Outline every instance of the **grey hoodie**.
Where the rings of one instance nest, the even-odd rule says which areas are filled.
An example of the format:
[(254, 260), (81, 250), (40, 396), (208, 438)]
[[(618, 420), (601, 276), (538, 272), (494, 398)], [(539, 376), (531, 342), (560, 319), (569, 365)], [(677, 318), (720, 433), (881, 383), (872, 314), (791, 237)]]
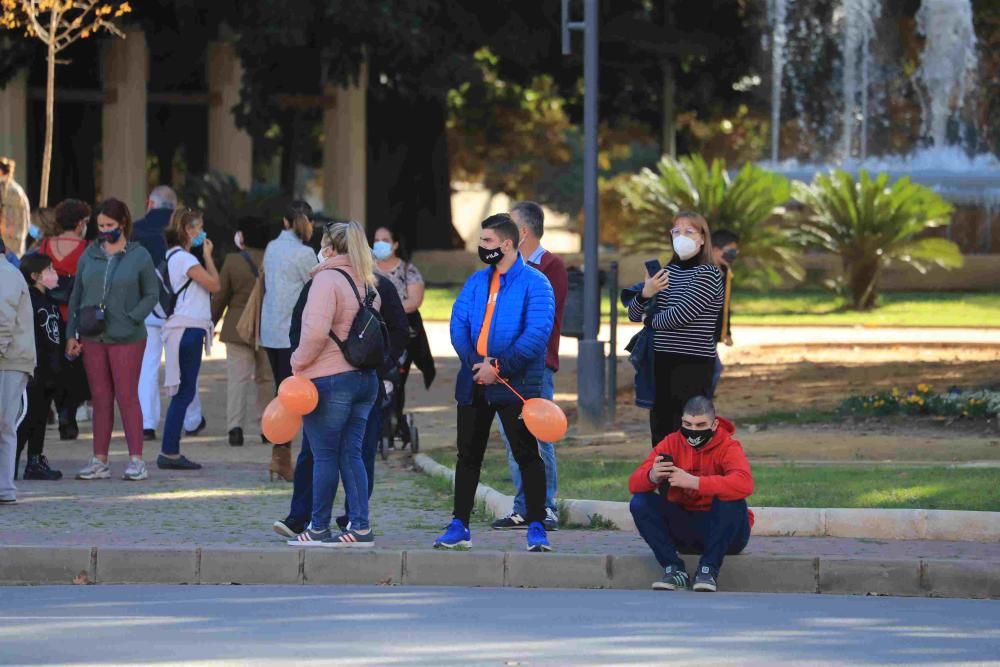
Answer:
[(137, 243), (129, 242), (123, 251), (110, 258), (104, 252), (102, 244), (95, 242), (90, 245), (81, 257), (69, 305), (67, 338), (76, 337), (80, 310), (88, 306), (97, 306), (102, 302), (106, 275), (108, 278), (104, 333), (91, 340), (104, 343), (133, 343), (146, 339), (144, 320), (151, 313), (159, 298), (159, 283), (152, 260), (147, 250)]
[(4, 255), (0, 254), (0, 371), (18, 371), (31, 375), (35, 369), (36, 361), (34, 338), (34, 315), (28, 288), (20, 271), (12, 266)]

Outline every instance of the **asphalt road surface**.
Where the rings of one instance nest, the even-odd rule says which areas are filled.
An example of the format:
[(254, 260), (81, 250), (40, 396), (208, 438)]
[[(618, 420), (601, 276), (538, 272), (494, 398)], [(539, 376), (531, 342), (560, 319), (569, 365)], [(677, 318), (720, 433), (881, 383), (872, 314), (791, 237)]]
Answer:
[(276, 662), (345, 665), (377, 665), (704, 664), (729, 665), (824, 664), (1000, 664), (1000, 601), (746, 594), (708, 594), (653, 592), (393, 587), (247, 586), (104, 586), (0, 588), (0, 664), (198, 663), (237, 664)]

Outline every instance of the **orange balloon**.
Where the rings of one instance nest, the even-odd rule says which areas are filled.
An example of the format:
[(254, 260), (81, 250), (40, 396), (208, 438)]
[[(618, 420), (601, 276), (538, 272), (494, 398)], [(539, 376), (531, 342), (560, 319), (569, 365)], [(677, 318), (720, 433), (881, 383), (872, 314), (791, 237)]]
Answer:
[(568, 422), (565, 413), (552, 401), (541, 398), (532, 398), (525, 401), (522, 412), (522, 417), (528, 430), (539, 440), (546, 442), (555, 442), (561, 440), (566, 434), (568, 427)]
[(312, 412), (318, 404), (319, 396), (315, 385), (308, 379), (292, 375), (286, 379), (279, 385), (278, 397), (283, 405), (288, 411), (297, 415), (303, 416)]
[(269, 404), (262, 415), (261, 426), (263, 435), (272, 443), (278, 444), (290, 442), (302, 427), (302, 417), (287, 410), (279, 399), (275, 398)]

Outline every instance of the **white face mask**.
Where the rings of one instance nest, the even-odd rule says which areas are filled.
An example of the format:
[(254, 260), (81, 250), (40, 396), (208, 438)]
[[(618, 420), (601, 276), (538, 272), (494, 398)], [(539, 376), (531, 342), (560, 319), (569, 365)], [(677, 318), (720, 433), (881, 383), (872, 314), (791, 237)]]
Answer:
[(244, 248), (243, 236), (242, 232), (237, 232), (234, 236), (234, 242), (236, 246), (239, 250), (243, 250)]
[(689, 237), (681, 235), (673, 238), (672, 244), (675, 251), (681, 260), (685, 260), (689, 259), (697, 254), (699, 250), (699, 245)]
[(324, 254), (328, 248), (324, 247), (318, 251), (317, 255), (317, 259), (319, 263), (323, 263), (328, 257)]

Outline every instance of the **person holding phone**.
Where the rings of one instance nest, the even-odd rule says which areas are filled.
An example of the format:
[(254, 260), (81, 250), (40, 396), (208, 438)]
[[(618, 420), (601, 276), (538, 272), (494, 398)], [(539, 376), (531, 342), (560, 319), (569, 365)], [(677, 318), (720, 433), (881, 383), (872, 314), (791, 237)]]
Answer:
[(654, 446), (666, 436), (679, 428), (683, 406), (690, 398), (710, 393), (716, 357), (716, 329), (723, 302), (723, 279), (713, 257), (711, 234), (706, 219), (695, 212), (679, 212), (675, 218), (671, 230), (673, 256), (667, 266), (656, 272), (654, 263), (647, 263), (647, 278), (639, 292), (633, 296), (628, 306), (629, 319), (634, 322), (648, 321), (653, 331), (655, 395), (650, 415), (651, 442)]
[(687, 589), (690, 578), (679, 552), (701, 554), (693, 585), (694, 591), (715, 592), (724, 556), (741, 553), (749, 541), (754, 516), (745, 501), (755, 490), (750, 465), (739, 441), (735, 439), (735, 426), (729, 421), (717, 416), (714, 403), (702, 395), (689, 400), (684, 408), (681, 428), (659, 442), (629, 478), (630, 510), (639, 533), (650, 547), (664, 571), (664, 578), (651, 584), (654, 590)]

